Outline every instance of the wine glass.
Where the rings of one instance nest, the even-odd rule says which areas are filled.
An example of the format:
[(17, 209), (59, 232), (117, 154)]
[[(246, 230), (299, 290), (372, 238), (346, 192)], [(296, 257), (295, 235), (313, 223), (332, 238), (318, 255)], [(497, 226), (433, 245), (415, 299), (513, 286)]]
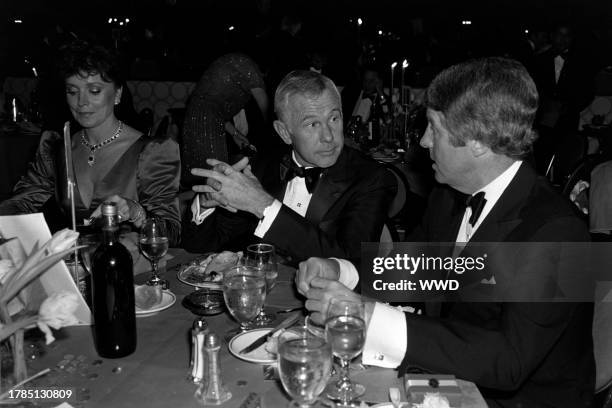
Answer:
[(223, 284), (223, 293), (226, 306), (232, 315), (239, 323), (241, 333), (249, 329), (248, 324), (256, 317), (264, 302), (265, 298), (265, 276), (263, 271), (257, 268), (245, 265), (238, 265), (224, 271)]
[[(266, 287), (266, 295), (268, 295), (274, 286), (278, 275), (278, 269), (274, 245), (260, 243), (258, 244), (254, 244), (247, 247), (246, 255), (244, 261), (246, 265), (261, 269), (265, 273)], [(274, 320), (274, 316), (265, 312), (263, 304), (258, 315), (254, 322), (256, 326), (265, 326)]]
[(281, 382), (286, 392), (291, 396), (292, 400), (288, 407), (306, 408), (315, 404), (319, 396), (323, 391), (331, 374), (332, 360), (331, 347), (324, 339), (314, 336), (303, 330), (298, 334), (286, 337), (280, 336), (278, 349), (279, 371)]
[(337, 382), (328, 385), (326, 392), (328, 397), (339, 400), (338, 407), (352, 407), (351, 401), (364, 394), (365, 388), (362, 384), (354, 383), (349, 379), (349, 362), (362, 352), (365, 341), (366, 328), (364, 314), (364, 303), (336, 298), (331, 300), (327, 313), (327, 319), (325, 325), (327, 341), (331, 344), (333, 355), (340, 360), (341, 371)]
[(163, 289), (168, 289), (168, 281), (160, 278), (158, 271), (158, 263), (167, 253), (169, 244), (167, 235), (165, 222), (161, 219), (157, 218), (147, 218), (141, 228), (139, 239), (140, 248), (143, 255), (151, 261), (152, 267), (152, 277), (145, 283), (148, 285), (161, 285)]

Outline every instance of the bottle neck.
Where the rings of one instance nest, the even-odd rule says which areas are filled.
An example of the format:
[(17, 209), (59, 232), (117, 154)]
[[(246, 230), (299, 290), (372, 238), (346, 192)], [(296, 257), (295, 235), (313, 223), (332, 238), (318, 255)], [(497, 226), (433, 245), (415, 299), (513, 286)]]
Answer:
[(111, 244), (117, 241), (118, 220), (116, 215), (106, 215), (102, 217), (102, 242), (105, 244)]

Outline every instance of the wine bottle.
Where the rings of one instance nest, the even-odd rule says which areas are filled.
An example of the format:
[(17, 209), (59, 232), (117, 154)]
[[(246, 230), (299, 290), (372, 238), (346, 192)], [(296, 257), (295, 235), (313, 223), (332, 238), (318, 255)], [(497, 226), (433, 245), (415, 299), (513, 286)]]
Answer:
[(135, 298), (134, 292), (133, 271), (132, 258), (128, 250), (117, 239), (118, 221), (116, 203), (106, 202), (102, 206), (102, 242), (93, 254), (92, 261), (92, 303), (94, 322), (94, 331), (96, 348), (99, 355), (106, 358), (117, 358), (126, 356), (135, 351), (136, 343)]

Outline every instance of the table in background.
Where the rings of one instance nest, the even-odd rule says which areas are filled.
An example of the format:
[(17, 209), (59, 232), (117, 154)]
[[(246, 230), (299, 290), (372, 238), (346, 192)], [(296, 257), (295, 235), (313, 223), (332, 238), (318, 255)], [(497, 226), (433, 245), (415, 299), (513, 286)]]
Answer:
[[(175, 266), (188, 262), (196, 256), (179, 249), (170, 249), (174, 259), (169, 261), (165, 277), (171, 282), (171, 289), (177, 297), (176, 304), (154, 316), (137, 318), (138, 344), (135, 353), (124, 358), (112, 360), (99, 358), (95, 350), (90, 327), (70, 327), (62, 330), (55, 343), (48, 347), (44, 356), (30, 362), (30, 373), (49, 367), (55, 370), (30, 386), (50, 386), (74, 388), (78, 398), (69, 402), (75, 407), (151, 407), (198, 407), (194, 394), (197, 386), (185, 380), (189, 372), (190, 343), (189, 332), (195, 316), (181, 306), (182, 298), (194, 289), (177, 281)], [(262, 366), (245, 362), (231, 355), (225, 344), (220, 351), (220, 362), (223, 380), (232, 393), (232, 399), (222, 406), (238, 407), (252, 391), (262, 396), (262, 408), (285, 407), (288, 401), (279, 382), (264, 380)], [(395, 371), (389, 369), (372, 368), (354, 374), (354, 378), (367, 385), (366, 401), (387, 401), (389, 386), (402, 387)], [(302, 304), (295, 294), (293, 282), (294, 269), (280, 265), (277, 283), (266, 303), (272, 307), (286, 308)], [(227, 312), (206, 318), (210, 329), (221, 336), (228, 330), (238, 325)], [(465, 408), (487, 407), (473, 383), (460, 382), (466, 396)], [(67, 366), (81, 358), (73, 372), (58, 368), (58, 364)], [(138, 275), (136, 281), (144, 281), (148, 276)]]

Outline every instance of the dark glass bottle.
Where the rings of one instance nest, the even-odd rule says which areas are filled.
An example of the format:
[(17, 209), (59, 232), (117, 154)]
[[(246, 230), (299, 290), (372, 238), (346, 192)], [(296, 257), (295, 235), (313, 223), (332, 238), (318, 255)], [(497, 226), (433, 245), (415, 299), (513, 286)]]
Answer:
[(102, 241), (92, 256), (92, 303), (94, 322), (94, 329), (96, 348), (100, 357), (111, 358), (125, 357), (135, 351), (136, 343), (135, 298), (134, 292), (133, 271), (132, 258), (128, 250), (118, 241), (117, 234), (118, 229), (117, 210), (115, 203), (105, 202), (102, 206)]

